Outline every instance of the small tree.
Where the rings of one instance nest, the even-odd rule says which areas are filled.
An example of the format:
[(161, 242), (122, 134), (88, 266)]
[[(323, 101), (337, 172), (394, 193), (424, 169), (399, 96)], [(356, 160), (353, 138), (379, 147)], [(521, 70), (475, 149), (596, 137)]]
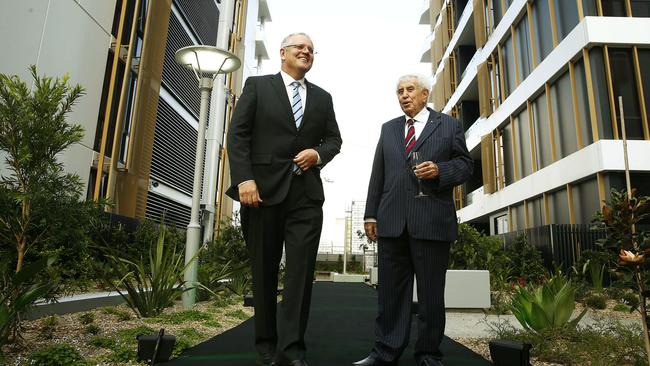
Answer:
[(0, 150), (6, 153), (5, 163), (10, 173), (8, 176), (0, 176), (0, 188), (3, 198), (0, 203), (0, 241), (16, 246), (15, 272), (19, 272), (23, 265), (26, 252), (36, 244), (47, 239), (51, 233), (46, 225), (38, 222), (36, 218), (48, 216), (46, 212), (38, 212), (49, 209), (45, 203), (62, 196), (74, 195), (79, 196), (81, 189), (81, 184), (78, 176), (64, 172), (63, 165), (57, 160), (57, 156), (71, 145), (80, 141), (83, 135), (83, 129), (78, 125), (67, 123), (66, 117), (79, 97), (83, 95), (83, 89), (78, 85), (72, 87), (68, 85), (68, 75), (61, 79), (38, 76), (34, 65), (30, 69), (34, 84), (32, 89), (16, 76), (0, 75)]
[(650, 196), (637, 197), (634, 188), (629, 195), (624, 191), (618, 191), (612, 188), (610, 201), (606, 202), (601, 211), (596, 213), (595, 220), (604, 225), (607, 231), (607, 237), (600, 240), (599, 244), (618, 253), (619, 260), (617, 270), (620, 276), (628, 286), (637, 292), (639, 299), (639, 310), (644, 330), (644, 337), (647, 356), (650, 364), (650, 335), (648, 327), (648, 310), (646, 301), (649, 294), (648, 273), (649, 266), (645, 260), (646, 254), (650, 253), (650, 232), (637, 231), (637, 224), (650, 215)]

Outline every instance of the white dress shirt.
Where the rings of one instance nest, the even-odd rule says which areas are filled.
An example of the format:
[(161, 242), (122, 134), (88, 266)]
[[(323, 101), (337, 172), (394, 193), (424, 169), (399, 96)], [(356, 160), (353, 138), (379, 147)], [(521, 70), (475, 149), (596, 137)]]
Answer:
[(294, 80), (290, 75), (281, 70), (280, 73), (282, 77), (287, 93), (290, 103), (292, 102), (294, 90), (294, 85), (290, 85), (295, 81), (297, 81), (300, 83), (299, 90), (301, 101), (303, 113), (306, 109), (306, 101), (307, 91), (305, 82), (305, 78), (298, 80)]
[(415, 121), (413, 125), (415, 130), (415, 134), (416, 142), (419, 137), (425, 126), (429, 118), (430, 114), (429, 110), (427, 108), (423, 108), (419, 113), (412, 118), (405, 114), (404, 131), (404, 136), (406, 136), (408, 129), (408, 124), (405, 122), (409, 119), (413, 119)]

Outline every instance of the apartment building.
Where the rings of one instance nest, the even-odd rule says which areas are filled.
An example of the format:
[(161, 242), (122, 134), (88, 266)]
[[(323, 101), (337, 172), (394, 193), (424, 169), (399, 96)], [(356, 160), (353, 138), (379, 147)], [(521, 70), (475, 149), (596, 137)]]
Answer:
[(232, 74), (217, 79), (213, 92), (206, 139), (202, 205), (206, 208), (207, 217), (214, 220), (216, 207), (230, 215), (232, 203), (217, 202), (219, 186), (229, 175), (222, 163), (224, 136), (231, 109), (241, 89), (243, 77), (256, 73), (263, 59), (268, 58), (263, 33), (264, 23), (271, 19), (267, 0), (109, 0), (95, 1), (68, 0), (23, 0), (1, 2), (0, 8), (0, 73), (18, 75), (29, 81), (28, 65), (35, 64), (39, 73), (54, 76), (69, 75), (71, 83), (82, 85), (86, 91), (70, 116), (71, 121), (82, 125), (86, 135), (81, 143), (71, 147), (60, 157), (67, 171), (78, 174), (86, 186), (88, 199), (108, 198), (115, 203), (113, 213), (127, 217), (159, 220), (164, 215), (166, 221), (182, 228), (189, 224), (201, 94), (196, 75), (174, 62), (176, 49), (196, 44), (213, 45), (230, 50), (242, 60), (243, 67)]
[(431, 63), (434, 82), (432, 97), (433, 108), (458, 118), (463, 125), (468, 148), (476, 162), (473, 178), (455, 192), (457, 213), (461, 222), (469, 222), (494, 235), (553, 224), (589, 224), (612, 188), (625, 189), (623, 134), (627, 139), (631, 182), (640, 194), (650, 195), (650, 134), (648, 118), (650, 103), (650, 0), (426, 0), (420, 23), (431, 25), (431, 34), (421, 61)]

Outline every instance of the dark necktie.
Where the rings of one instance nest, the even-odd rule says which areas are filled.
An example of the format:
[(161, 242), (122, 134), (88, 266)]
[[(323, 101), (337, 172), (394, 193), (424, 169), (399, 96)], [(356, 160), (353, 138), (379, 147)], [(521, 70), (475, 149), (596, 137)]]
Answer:
[(416, 142), (415, 134), (415, 130), (413, 125), (415, 121), (412, 119), (408, 119), (407, 122), (408, 127), (407, 132), (405, 138), (405, 151), (408, 159), (408, 157), (410, 157), (411, 150), (415, 144)]

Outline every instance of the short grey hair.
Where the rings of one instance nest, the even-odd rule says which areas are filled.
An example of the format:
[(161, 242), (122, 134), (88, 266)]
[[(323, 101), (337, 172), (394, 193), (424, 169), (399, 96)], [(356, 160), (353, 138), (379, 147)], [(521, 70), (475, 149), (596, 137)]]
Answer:
[(290, 34), (283, 39), (281, 44), (281, 48), (285, 48), (290, 45), (289, 41), (292, 37), (297, 36), (304, 36), (306, 37), (313, 43), (310, 36), (307, 34), (303, 32), (296, 32), (298, 33), (294, 33)]
[(431, 92), (432, 84), (431, 79), (421, 74), (408, 74), (400, 77), (399, 78), (396, 85), (396, 90), (398, 89), (400, 84), (404, 81), (415, 79), (417, 84), (420, 88), (425, 89), (430, 92)]

